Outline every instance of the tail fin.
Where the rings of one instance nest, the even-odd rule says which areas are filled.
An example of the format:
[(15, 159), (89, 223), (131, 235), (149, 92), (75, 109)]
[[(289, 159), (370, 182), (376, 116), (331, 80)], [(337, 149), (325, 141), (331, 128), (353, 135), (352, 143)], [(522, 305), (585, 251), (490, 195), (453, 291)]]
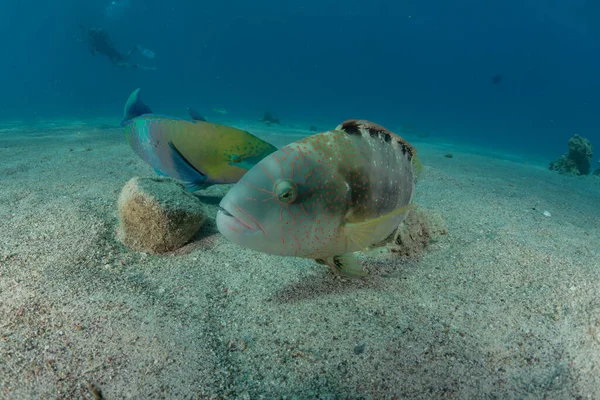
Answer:
[(123, 125), (132, 119), (141, 115), (146, 114), (152, 113), (150, 107), (143, 102), (139, 94), (140, 88), (136, 88), (130, 95), (125, 105), (124, 110), (124, 114), (123, 119), (120, 124)]
[(136, 46), (137, 50), (144, 56), (147, 58), (152, 59), (155, 57), (155, 53), (152, 51), (141, 46), (137, 45)]

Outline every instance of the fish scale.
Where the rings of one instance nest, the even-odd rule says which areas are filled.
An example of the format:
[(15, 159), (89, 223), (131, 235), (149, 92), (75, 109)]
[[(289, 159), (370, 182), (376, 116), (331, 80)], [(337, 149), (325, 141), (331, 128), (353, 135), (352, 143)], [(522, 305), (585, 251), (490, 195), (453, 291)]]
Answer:
[(122, 124), (125, 130), (127, 139), (134, 151), (160, 175), (166, 175), (182, 181), (190, 191), (221, 183), (235, 183), (251, 168), (266, 156), (277, 150), (274, 146), (245, 131), (231, 127), (200, 120), (196, 114), (194, 122), (155, 114), (140, 98), (139, 89), (135, 89), (131, 94), (125, 106)]
[(359, 274), (356, 264), (348, 254), (384, 240), (394, 231), (405, 217), (414, 192), (414, 175), (412, 161), (415, 151), (407, 142), (380, 126), (367, 121), (349, 120), (333, 130), (310, 136), (293, 143), (266, 157), (247, 173), (223, 198), (217, 218), (217, 225), (222, 234), (234, 242), (259, 251), (286, 256), (313, 258), (351, 275)]

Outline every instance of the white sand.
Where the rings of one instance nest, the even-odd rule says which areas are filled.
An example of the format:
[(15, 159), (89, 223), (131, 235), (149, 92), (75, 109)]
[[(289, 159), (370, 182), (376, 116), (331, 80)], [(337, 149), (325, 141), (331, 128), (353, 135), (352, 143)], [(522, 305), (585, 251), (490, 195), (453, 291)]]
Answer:
[[(126, 146), (121, 129), (98, 129), (84, 122), (25, 128), (0, 126), (0, 398), (93, 398), (89, 383), (100, 389), (105, 398), (321, 398), (325, 399), (418, 398), (600, 398), (600, 179), (565, 177), (547, 170), (546, 165), (515, 155), (483, 154), (478, 150), (435, 144), (433, 136), (416, 143), (425, 168), (417, 188), (416, 203), (443, 212), (450, 233), (431, 245), (419, 260), (401, 260), (387, 254), (361, 257), (374, 276), (364, 281), (346, 281), (311, 260), (276, 257), (240, 248), (221, 237), (210, 222), (195, 242), (170, 255), (159, 257), (132, 252), (115, 241), (117, 193), (132, 176), (153, 176), (153, 172)], [(214, 187), (198, 195), (214, 213), (225, 187)], [(272, 136), (279, 129), (250, 126), (252, 131), (281, 145), (291, 138)]]

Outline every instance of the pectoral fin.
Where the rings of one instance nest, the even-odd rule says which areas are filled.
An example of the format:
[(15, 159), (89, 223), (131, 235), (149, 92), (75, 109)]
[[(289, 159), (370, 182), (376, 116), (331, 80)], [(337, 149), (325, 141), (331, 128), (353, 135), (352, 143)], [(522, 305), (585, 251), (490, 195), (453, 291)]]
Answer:
[(183, 181), (188, 191), (194, 191), (207, 186), (206, 180), (209, 178), (193, 166), (175, 146), (172, 142), (169, 141), (170, 155), (173, 161), (173, 164), (178, 174), (178, 178)]
[(346, 255), (332, 256), (325, 259), (320, 259), (314, 260), (320, 264), (325, 264), (331, 266), (335, 270), (341, 274), (347, 277), (354, 278), (359, 278), (364, 277), (368, 275), (363, 269), (358, 262), (355, 256), (351, 254), (344, 254)]
[(141, 46), (137, 45), (136, 44), (136, 48), (141, 54), (147, 58), (152, 59), (155, 57), (155, 53), (152, 51)]
[(413, 167), (414, 172), (415, 182), (417, 181), (421, 174), (423, 170), (423, 166), (420, 160), (416, 154), (412, 157), (412, 158), (411, 162)]
[(379, 225), (390, 218), (406, 212), (416, 207), (414, 204), (410, 204), (396, 209), (389, 213), (377, 218), (367, 220), (363, 222), (355, 223), (346, 223), (344, 226), (344, 230), (346, 234), (350, 239), (353, 242), (363, 251), (367, 251), (369, 247), (373, 244), (375, 234)]

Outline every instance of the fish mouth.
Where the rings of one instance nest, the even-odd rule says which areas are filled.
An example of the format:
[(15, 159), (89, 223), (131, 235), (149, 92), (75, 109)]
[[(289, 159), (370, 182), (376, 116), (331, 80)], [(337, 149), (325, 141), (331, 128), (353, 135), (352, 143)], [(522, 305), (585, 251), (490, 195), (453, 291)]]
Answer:
[(218, 208), (218, 212), (222, 212), (225, 216), (229, 217), (233, 217), (233, 215), (228, 211), (224, 208), (220, 206)]
[(220, 232), (224, 234), (223, 229), (231, 231), (238, 233), (254, 233), (258, 230), (254, 225), (248, 222), (237, 213), (238, 212), (231, 211), (231, 206), (229, 209), (222, 205), (219, 205), (216, 218), (217, 226)]

